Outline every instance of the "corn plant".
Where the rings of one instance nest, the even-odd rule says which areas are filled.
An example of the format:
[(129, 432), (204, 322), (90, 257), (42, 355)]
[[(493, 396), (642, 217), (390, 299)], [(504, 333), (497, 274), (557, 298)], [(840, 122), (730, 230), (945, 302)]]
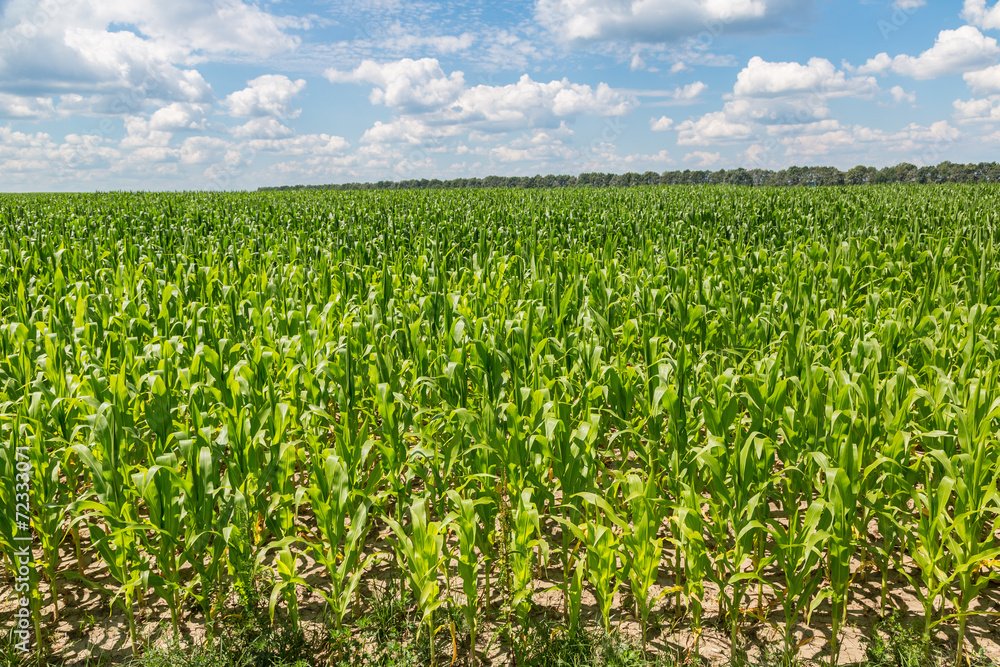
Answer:
[(479, 520), (476, 510), (476, 505), (491, 502), (485, 498), (476, 499), (464, 497), (455, 491), (449, 491), (448, 496), (454, 509), (448, 517), (457, 533), (458, 539), (458, 549), (457, 568), (461, 582), (464, 599), (460, 607), (469, 630), (470, 651), (474, 665), (476, 661), (476, 644), (479, 625), (478, 619), (479, 605), (479, 582), (480, 564), (476, 549), (480, 543), (479, 536), (480, 531)]
[(422, 629), (426, 630), (430, 647), (431, 665), (436, 664), (434, 645), (436, 630), (434, 623), (434, 611), (445, 603), (440, 594), (441, 589), (438, 576), (445, 562), (444, 541), (449, 518), (439, 522), (428, 520), (428, 509), (425, 497), (417, 497), (409, 507), (410, 525), (406, 528), (390, 518), (385, 518), (396, 538), (398, 564), (407, 577), (414, 593), (421, 620)]
[(313, 484), (308, 490), (311, 508), (316, 517), (319, 534), (311, 543), (311, 551), (327, 570), (330, 581), (330, 591), (319, 591), (333, 612), (336, 629), (340, 631), (364, 572), (377, 558), (376, 554), (364, 555), (364, 539), (368, 529), (368, 514), (370, 501), (353, 497), (348, 478), (347, 465), (336, 455), (331, 453), (326, 456), (317, 456), (313, 464)]
[(647, 632), (650, 613), (657, 600), (670, 592), (668, 587), (654, 597), (652, 587), (656, 583), (663, 558), (664, 538), (657, 536), (664, 522), (666, 507), (659, 495), (659, 488), (653, 479), (644, 480), (631, 473), (626, 479), (628, 492), (629, 518), (621, 537), (621, 545), (624, 556), (625, 566), (632, 594), (637, 607), (643, 652), (647, 650)]

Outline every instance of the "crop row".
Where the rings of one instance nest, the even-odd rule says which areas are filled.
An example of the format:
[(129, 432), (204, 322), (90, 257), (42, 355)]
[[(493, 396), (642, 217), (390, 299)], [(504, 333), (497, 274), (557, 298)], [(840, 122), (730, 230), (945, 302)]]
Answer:
[[(739, 651), (742, 626), (774, 603), (781, 612), (786, 659), (796, 656), (795, 630), (821, 608), (831, 619), (830, 663), (862, 578), (877, 582), (884, 612), (890, 578), (902, 577), (922, 604), (925, 641), (941, 623), (956, 623), (961, 638), (969, 616), (987, 612), (981, 596), (1000, 579), (999, 315), (997, 189), (899, 187), (831, 191), (650, 188), (607, 191), (8, 196), (0, 200), (0, 506), (14, 508), (18, 481), (30, 484), (32, 524), (46, 599), (35, 581), (31, 603), (37, 633), (59, 610), (59, 591), (86, 579), (88, 552), (115, 585), (105, 594), (125, 611), (136, 644), (135, 605), (165, 603), (176, 626), (192, 603), (212, 622), (214, 587), (257, 562), (274, 571), (272, 604), (294, 617), (304, 588), (324, 597), (335, 626), (350, 625), (360, 584), (387, 561), (414, 599), (432, 646), (438, 609), (447, 604), (463, 613), (473, 647), (485, 616), (506, 614), (511, 630), (529, 625), (542, 569), (554, 572), (566, 633), (580, 630), (583, 591), (597, 599), (597, 624), (613, 629), (616, 593), (626, 591), (645, 638), (651, 612), (672, 598), (699, 636), (711, 587), (716, 618)], [(14, 571), (17, 528), (13, 511), (0, 514), (0, 552)], [(307, 582), (299, 571), (306, 554), (327, 570), (322, 586)], [(19, 478), (18, 452), (29, 452), (31, 472)], [(68, 553), (80, 563), (75, 574), (61, 566)]]

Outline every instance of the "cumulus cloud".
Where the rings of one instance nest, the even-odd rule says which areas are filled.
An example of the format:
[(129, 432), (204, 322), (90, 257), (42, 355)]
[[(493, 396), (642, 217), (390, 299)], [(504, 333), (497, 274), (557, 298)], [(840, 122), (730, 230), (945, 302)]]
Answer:
[(965, 81), (976, 94), (985, 94), (1000, 93), (1000, 64), (995, 66), (973, 72), (968, 72), (963, 75)]
[(984, 99), (956, 100), (953, 104), (955, 112), (954, 116), (957, 121), (965, 123), (974, 122), (993, 122), (1000, 121), (1000, 95), (992, 95)]
[(204, 60), (257, 60), (296, 48), (300, 40), (287, 31), (308, 25), (302, 19), (276, 16), (263, 10), (257, 3), (238, 0), (76, 0), (72, 2), (6, 2), (0, 29), (0, 85), (66, 96), (67, 110), (75, 113), (129, 115), (148, 105), (154, 108), (162, 102), (207, 103), (213, 101), (212, 89), (195, 67)]
[(673, 99), (680, 101), (692, 101), (696, 99), (708, 89), (708, 85), (701, 81), (697, 81), (690, 84), (685, 85), (678, 88), (673, 92)]
[(721, 161), (721, 154), (717, 152), (715, 153), (710, 153), (703, 151), (696, 151), (685, 155), (684, 161), (694, 163), (695, 166), (701, 168), (709, 167), (716, 164)]
[(293, 135), (295, 131), (283, 124), (278, 119), (271, 117), (265, 117), (263, 118), (254, 118), (242, 125), (234, 127), (229, 129), (229, 133), (237, 139), (248, 139), (252, 138), (265, 139), (275, 139), (289, 137)]
[(206, 129), (207, 117), (209, 110), (207, 105), (192, 104), (175, 102), (167, 106), (159, 109), (150, 116), (150, 127), (155, 130), (173, 131), (186, 130), (201, 130)]
[(911, 92), (906, 92), (902, 87), (897, 85), (892, 87), (889, 92), (892, 96), (895, 103), (897, 104), (904, 102), (915, 103), (916, 99), (915, 93)]
[(229, 142), (222, 138), (205, 136), (196, 136), (185, 139), (178, 152), (178, 160), (184, 164), (201, 164), (221, 162), (230, 146)]
[(729, 121), (725, 112), (718, 111), (709, 113), (696, 120), (685, 121), (677, 126), (678, 132), (678, 145), (700, 145), (731, 141), (750, 137), (753, 130), (749, 124)]
[(703, 116), (685, 121), (676, 126), (679, 146), (729, 144), (769, 136), (791, 136), (830, 130), (837, 122), (831, 119), (830, 100), (843, 97), (871, 98), (880, 90), (874, 77), (850, 75), (823, 58), (813, 58), (806, 63), (790, 62), (770, 62), (755, 56), (738, 75), (732, 93), (725, 96), (726, 102), (721, 110), (708, 113)]
[(733, 92), (724, 108), (728, 120), (741, 123), (790, 124), (812, 123), (826, 118), (830, 115), (829, 100), (844, 97), (868, 98), (878, 91), (877, 81), (871, 76), (848, 76), (823, 58), (813, 58), (805, 64), (794, 62), (769, 62), (755, 56), (739, 74)]
[(753, 57), (745, 68), (739, 73), (734, 89), (734, 95), (738, 97), (774, 97), (800, 93), (810, 93), (822, 95), (826, 97), (856, 95), (869, 95), (879, 88), (872, 77), (847, 77), (844, 71), (840, 71), (829, 61), (822, 58), (811, 58), (806, 65), (795, 62), (769, 62), (760, 57)]
[(833, 127), (822, 131), (780, 138), (779, 144), (786, 149), (785, 156), (793, 158), (817, 158), (834, 154), (869, 154), (874, 150), (903, 155), (909, 161), (920, 163), (933, 163), (939, 161), (941, 152), (961, 136), (961, 132), (946, 121), (938, 121), (926, 127), (913, 123), (896, 132), (888, 132), (859, 125), (843, 126), (838, 123)]
[(301, 113), (301, 109), (293, 109), (293, 99), (307, 86), (304, 79), (293, 81), (284, 75), (267, 74), (248, 81), (248, 86), (227, 96), (225, 103), (231, 115), (238, 117), (262, 117), (295, 118)]
[(961, 17), (970, 23), (984, 29), (989, 29), (991, 30), (1000, 28), (1000, 4), (994, 4), (988, 8), (986, 0), (965, 0)]
[(1000, 55), (1000, 46), (994, 38), (983, 35), (976, 27), (968, 25), (954, 30), (941, 30), (932, 48), (922, 52), (919, 56), (901, 55), (891, 57), (886, 53), (879, 54), (858, 68), (857, 72), (863, 74), (883, 74), (889, 71), (917, 79), (931, 79), (943, 76), (979, 70), (995, 63)]
[(454, 126), (431, 125), (419, 117), (400, 117), (387, 122), (376, 121), (373, 126), (364, 132), (361, 139), (362, 143), (377, 144), (388, 144), (401, 143), (418, 144), (443, 138), (457, 136), (461, 131), (460, 127)]
[(169, 146), (173, 133), (166, 131), (154, 129), (148, 119), (136, 116), (124, 118), (126, 136), (119, 144), (121, 148), (145, 148), (154, 147), (161, 148)]
[[(75, 75), (80, 78), (68, 85), (86, 92), (106, 93), (110, 91), (123, 91), (133, 98), (205, 102), (213, 98), (211, 87), (197, 70), (181, 68), (171, 62), (172, 56), (180, 57), (179, 53), (140, 37), (129, 31), (110, 32), (80, 27), (71, 27), (64, 31), (61, 45), (55, 47), (57, 52), (27, 67), (44, 85), (50, 81), (53, 89), (65, 89), (65, 85), (56, 83), (61, 79)], [(72, 65), (67, 65), (59, 56), (68, 49)]]
[(85, 134), (67, 134), (57, 149), (57, 163), (59, 168), (78, 169), (92, 169), (109, 166), (113, 162), (120, 160), (122, 155), (120, 151), (107, 145), (107, 139), (99, 135)]
[(572, 83), (566, 78), (545, 83), (532, 80), (526, 73), (515, 83), (501, 86), (479, 85), (464, 91), (453, 106), (446, 110), (451, 117), (474, 121), (480, 120), (499, 123), (530, 121), (530, 117), (549, 116), (562, 117), (583, 114), (607, 116), (621, 116), (634, 105), (631, 100), (603, 82), (594, 88), (588, 85)]
[(700, 118), (686, 121), (677, 126), (679, 145), (705, 145), (746, 139), (763, 131), (763, 126), (790, 126), (816, 123), (830, 116), (829, 102), (832, 98), (850, 97), (872, 97), (878, 90), (877, 82), (871, 76), (849, 76), (824, 58), (813, 58), (805, 64), (794, 62), (770, 62), (754, 56), (739, 74), (732, 93), (726, 96), (727, 101), (722, 110), (709, 113)]
[(305, 155), (309, 156), (338, 155), (342, 154), (351, 146), (343, 137), (324, 134), (309, 134), (279, 139), (256, 139), (249, 142), (249, 146), (252, 150), (287, 155)]
[(0, 93), (0, 118), (7, 119), (29, 119), (33, 120), (45, 118), (54, 115), (55, 110), (52, 98), (23, 96), (4, 93)]
[(407, 58), (394, 62), (380, 64), (366, 59), (353, 71), (345, 73), (331, 68), (324, 75), (333, 83), (369, 83), (375, 86), (370, 96), (371, 102), (401, 109), (416, 111), (440, 107), (456, 99), (465, 86), (464, 75), (460, 70), (446, 75), (436, 59), (426, 58), (415, 60)]
[(813, 3), (789, 0), (630, 0), (537, 0), (535, 12), (537, 20), (564, 41), (571, 43), (619, 40), (654, 43), (673, 42), (689, 38), (712, 28), (732, 34), (755, 31), (787, 25), (811, 10)]
[(334, 83), (368, 83), (374, 86), (369, 98), (371, 102), (391, 107), (400, 115), (388, 122), (377, 122), (363, 135), (362, 142), (416, 143), (450, 137), (476, 130), (491, 132), (558, 127), (562, 119), (580, 115), (621, 116), (635, 105), (633, 98), (602, 83), (596, 86), (572, 83), (567, 78), (539, 83), (526, 74), (512, 84), (467, 86), (462, 71), (445, 73), (435, 58), (407, 59), (382, 64), (366, 61), (352, 71), (327, 70), (326, 77)]
[(660, 118), (650, 118), (650, 130), (659, 132), (667, 131), (673, 128), (674, 124), (673, 120), (665, 116), (661, 116)]

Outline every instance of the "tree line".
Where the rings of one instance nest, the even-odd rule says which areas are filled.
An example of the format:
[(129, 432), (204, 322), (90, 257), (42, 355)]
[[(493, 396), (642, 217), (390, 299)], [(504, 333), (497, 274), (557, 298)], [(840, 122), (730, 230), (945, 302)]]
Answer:
[(259, 190), (279, 191), (308, 189), (331, 190), (376, 190), (498, 188), (623, 187), (651, 185), (736, 185), (760, 187), (807, 187), (915, 183), (923, 184), (1000, 182), (1000, 164), (995, 162), (972, 164), (944, 162), (935, 166), (918, 166), (908, 163), (882, 168), (856, 166), (845, 172), (833, 167), (791, 167), (777, 171), (762, 169), (694, 170), (616, 174), (592, 172), (578, 175), (492, 176), (449, 179), (413, 179), (397, 181), (382, 180), (377, 182), (263, 187)]

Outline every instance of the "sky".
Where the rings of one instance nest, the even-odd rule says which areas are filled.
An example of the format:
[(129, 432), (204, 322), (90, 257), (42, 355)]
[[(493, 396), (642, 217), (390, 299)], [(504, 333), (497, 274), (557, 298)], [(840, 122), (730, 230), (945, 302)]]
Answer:
[(0, 191), (233, 190), (263, 186), (501, 175), (565, 174), (831, 165), (838, 167), (995, 161), (1000, 143), (1000, 6), (991, 0), (512, 0), (502, 3), (407, 0), (0, 0)]

